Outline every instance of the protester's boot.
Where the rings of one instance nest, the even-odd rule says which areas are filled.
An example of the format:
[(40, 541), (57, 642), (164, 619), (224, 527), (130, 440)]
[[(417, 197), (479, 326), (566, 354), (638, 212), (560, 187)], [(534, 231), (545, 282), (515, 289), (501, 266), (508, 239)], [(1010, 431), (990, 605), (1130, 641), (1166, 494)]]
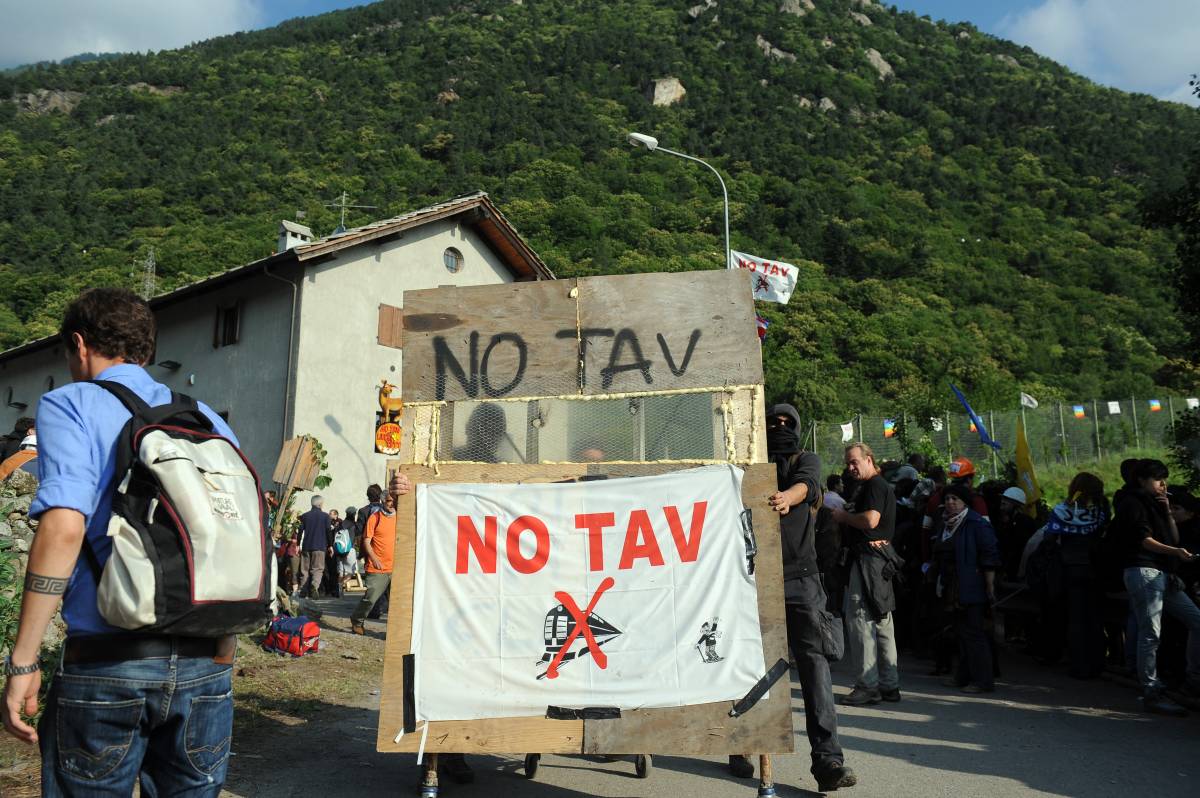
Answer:
[(747, 756), (743, 755), (731, 755), (728, 757), (730, 774), (736, 778), (748, 779), (753, 777), (754, 773), (754, 766)]
[(821, 792), (831, 792), (839, 789), (851, 787), (857, 785), (857, 777), (851, 769), (843, 765), (834, 765), (823, 769), (814, 774), (817, 780), (818, 788)]
[(365, 627), (362, 623), (352, 622), (352, 626), (351, 633), (357, 635), (366, 635)]
[(1159, 714), (1174, 717), (1185, 717), (1188, 713), (1184, 707), (1171, 700), (1159, 690), (1150, 690), (1145, 693), (1142, 699), (1143, 709), (1146, 713)]

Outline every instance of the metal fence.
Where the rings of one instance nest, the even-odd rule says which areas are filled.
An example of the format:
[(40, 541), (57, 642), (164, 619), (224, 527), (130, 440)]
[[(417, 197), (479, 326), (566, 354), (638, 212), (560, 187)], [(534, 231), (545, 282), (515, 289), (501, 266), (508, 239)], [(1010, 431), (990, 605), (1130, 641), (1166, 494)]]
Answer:
[(1024, 416), (1027, 436), (1035, 466), (1056, 463), (1072, 465), (1120, 457), (1127, 451), (1142, 449), (1161, 449), (1169, 447), (1177, 413), (1200, 405), (1196, 398), (1166, 397), (1159, 399), (1137, 399), (1043, 404), (1035, 409), (979, 413), (992, 438), (1002, 446), (999, 453), (984, 445), (966, 413), (949, 413), (939, 418), (920, 420), (902, 417), (856, 416), (847, 422), (810, 421), (802, 436), (805, 446), (819, 455), (827, 471), (842, 460), (846, 443), (863, 440), (873, 448), (877, 462), (903, 459), (899, 428), (905, 429), (911, 444), (926, 436), (935, 448), (948, 459), (965, 456), (971, 459), (980, 475), (995, 476), (1003, 472), (1004, 462), (1014, 458), (1017, 422)]

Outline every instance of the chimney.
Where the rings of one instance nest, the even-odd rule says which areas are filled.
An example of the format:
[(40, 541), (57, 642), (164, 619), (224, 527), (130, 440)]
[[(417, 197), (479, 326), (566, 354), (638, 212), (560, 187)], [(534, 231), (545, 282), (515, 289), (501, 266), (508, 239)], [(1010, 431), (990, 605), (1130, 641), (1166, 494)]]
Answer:
[(294, 222), (284, 220), (280, 222), (278, 233), (278, 252), (285, 252), (298, 246), (302, 246), (313, 242), (314, 237), (311, 229), (307, 227)]

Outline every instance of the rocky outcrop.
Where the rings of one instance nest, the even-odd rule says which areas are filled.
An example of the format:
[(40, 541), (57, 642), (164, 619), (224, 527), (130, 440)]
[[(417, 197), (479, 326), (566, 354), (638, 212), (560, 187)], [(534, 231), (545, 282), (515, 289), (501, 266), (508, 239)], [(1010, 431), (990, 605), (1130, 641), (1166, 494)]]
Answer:
[(824, 48), (828, 49), (833, 47), (835, 43), (830, 37), (827, 36), (822, 39), (821, 43)]
[(452, 89), (448, 89), (438, 93), (436, 100), (439, 104), (446, 105), (459, 101), (462, 98)]
[(172, 85), (158, 86), (142, 82), (130, 84), (126, 87), (131, 91), (142, 92), (158, 96), (170, 96), (184, 92), (183, 86)]
[(867, 59), (878, 72), (880, 80), (885, 80), (894, 75), (894, 71), (892, 67), (881, 55), (877, 50), (871, 48), (866, 51)]
[(997, 61), (1011, 68), (1020, 68), (1020, 63), (1013, 57), (1006, 54), (992, 54), (991, 57)]
[(838, 110), (836, 105), (829, 97), (822, 97), (817, 106), (819, 111), (824, 112), (828, 112)]
[(75, 109), (85, 96), (81, 91), (39, 89), (30, 93), (13, 97), (14, 101), (21, 112), (43, 115), (55, 112), (69, 114)]
[(687, 12), (691, 18), (695, 19), (697, 18), (706, 11), (717, 6), (716, 0), (707, 0), (704, 3), (690, 7)]
[(850, 12), (850, 16), (861, 25), (865, 27), (869, 27), (873, 24), (870, 18), (865, 14), (858, 12)]
[(797, 16), (804, 16), (807, 12), (815, 10), (814, 0), (783, 0), (779, 8), (779, 12), (791, 14)]
[(795, 62), (798, 58), (793, 54), (775, 47), (760, 34), (756, 36), (756, 44), (761, 51), (768, 57), (778, 60), (785, 60), (789, 62)]
[(653, 81), (647, 93), (652, 104), (656, 106), (669, 106), (681, 101), (686, 96), (686, 90), (681, 82), (676, 77), (665, 77)]
[(800, 96), (796, 98), (798, 106), (805, 109), (810, 109), (814, 106), (812, 100), (806, 97)]

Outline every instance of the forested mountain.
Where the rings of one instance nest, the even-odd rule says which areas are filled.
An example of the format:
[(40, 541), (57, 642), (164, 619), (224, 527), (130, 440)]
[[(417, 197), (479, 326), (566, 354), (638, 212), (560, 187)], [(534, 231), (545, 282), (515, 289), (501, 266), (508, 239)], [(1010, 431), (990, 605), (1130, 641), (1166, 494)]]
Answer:
[[(771, 327), (764, 353), (770, 392), (820, 416), (948, 406), (947, 378), (961, 384), (980, 409), (1012, 406), (1019, 388), (1045, 399), (1149, 395), (1156, 386), (1190, 390), (1196, 386), (1170, 278), (1175, 253), (1171, 232), (1141, 227), (1139, 201), (1150, 192), (1177, 183), (1200, 131), (1200, 111), (1099, 87), (1025, 48), (983, 34), (968, 25), (946, 25), (861, 0), (738, 0), (666, 2), (647, 0), (390, 0), (156, 54), (36, 68), (1, 77), (0, 148), (0, 346), (52, 332), (64, 302), (85, 284), (134, 284), (141, 258), (154, 247), (162, 289), (269, 254), (278, 222), (302, 210), (319, 235), (332, 231), (337, 212), (322, 206), (344, 190), (358, 203), (380, 206), (347, 220), (355, 225), (478, 188), (488, 191), (559, 276), (720, 267), (723, 255), (720, 190), (702, 167), (628, 146), (626, 131), (650, 132), (671, 148), (709, 159), (728, 177), (734, 249), (798, 263), (803, 279), (789, 306), (763, 306)], [(651, 102), (653, 81), (676, 77), (687, 94), (668, 106)]]

